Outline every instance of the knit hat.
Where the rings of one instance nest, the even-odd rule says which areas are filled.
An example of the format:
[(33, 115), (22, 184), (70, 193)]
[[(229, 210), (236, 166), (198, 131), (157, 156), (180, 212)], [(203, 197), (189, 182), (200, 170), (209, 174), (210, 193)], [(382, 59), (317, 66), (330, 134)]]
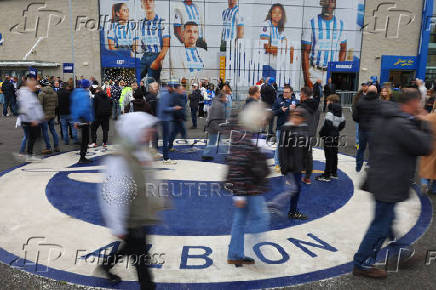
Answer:
[(84, 88), (89, 88), (90, 86), (91, 85), (89, 80), (85, 79), (84, 79), (82, 80), (81, 81), (81, 87)]

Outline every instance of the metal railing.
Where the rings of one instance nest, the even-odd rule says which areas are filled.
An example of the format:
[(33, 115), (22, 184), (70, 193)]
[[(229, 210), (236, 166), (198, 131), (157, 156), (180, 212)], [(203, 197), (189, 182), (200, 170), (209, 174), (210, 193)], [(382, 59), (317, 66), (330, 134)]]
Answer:
[(351, 110), (352, 106), (353, 99), (354, 97), (357, 93), (356, 91), (339, 91), (335, 92), (340, 96), (341, 101), (341, 105), (343, 108), (347, 108)]

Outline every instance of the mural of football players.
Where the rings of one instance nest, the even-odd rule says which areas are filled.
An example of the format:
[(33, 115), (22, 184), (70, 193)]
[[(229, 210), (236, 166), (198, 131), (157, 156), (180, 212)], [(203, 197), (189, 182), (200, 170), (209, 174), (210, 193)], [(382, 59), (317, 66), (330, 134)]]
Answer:
[(327, 74), (328, 63), (332, 61), (345, 61), (347, 49), (347, 41), (344, 26), (344, 22), (336, 17), (334, 13), (336, 9), (336, 0), (320, 0), (320, 5), (322, 9), (321, 13), (312, 18), (303, 28), (302, 45), (302, 67), (305, 84), (313, 88), (313, 80), (320, 79), (325, 83)]
[(109, 50), (130, 50), (135, 40), (135, 34), (134, 30), (129, 23), (129, 9), (127, 3), (117, 3), (112, 5), (112, 24), (106, 35)]
[(189, 22), (193, 22), (197, 24), (199, 28), (199, 36), (197, 41), (196, 46), (207, 50), (207, 44), (205, 40), (204, 33), (203, 29), (204, 29), (203, 19), (201, 13), (201, 11), (197, 5), (191, 0), (184, 0), (181, 2), (176, 3), (173, 13), (174, 34), (178, 40), (182, 43), (184, 42), (182, 32), (184, 25)]
[(155, 10), (155, 0), (141, 0), (142, 7), (145, 12), (145, 18), (141, 23), (141, 28), (138, 32), (138, 38), (135, 42), (134, 49), (137, 53), (142, 51), (143, 55), (139, 63), (140, 67), (136, 69), (140, 72), (140, 79), (147, 77), (153, 78), (155, 82), (160, 80), (160, 74), (162, 67), (162, 62), (166, 56), (170, 46), (170, 36), (167, 25), (164, 19), (158, 16)]
[(265, 21), (262, 27), (262, 30), (260, 34), (260, 38), (263, 42), (265, 51), (265, 53), (273, 55), (277, 55), (281, 42), (285, 40), (284, 29), (286, 21), (286, 15), (285, 10), (283, 4), (277, 3), (273, 4), (268, 13)]
[(244, 22), (242, 17), (239, 12), (238, 0), (228, 0), (228, 8), (223, 11), (222, 14), (223, 28), (221, 36), (221, 51), (226, 51), (227, 42), (232, 41), (236, 39), (242, 39), (244, 36)]
[(182, 37), (184, 46), (182, 47), (171, 47), (175, 50), (170, 60), (171, 64), (172, 74), (171, 78), (195, 80), (198, 80), (199, 76), (199, 73), (203, 71), (204, 67), (204, 55), (205, 51), (203, 49), (196, 46), (199, 36), (199, 25), (194, 22), (187, 22), (184, 26), (182, 33)]

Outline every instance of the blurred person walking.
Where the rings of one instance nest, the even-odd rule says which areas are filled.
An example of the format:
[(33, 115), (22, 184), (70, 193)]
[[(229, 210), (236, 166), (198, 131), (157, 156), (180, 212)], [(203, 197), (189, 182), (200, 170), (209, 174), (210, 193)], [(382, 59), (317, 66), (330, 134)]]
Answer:
[[(268, 191), (268, 179), (267, 177), (270, 173), (267, 162), (268, 157), (252, 141), (253, 135), (266, 126), (268, 118), (267, 110), (264, 104), (260, 103), (252, 103), (245, 108), (239, 115), (239, 120), (240, 132), (232, 135), (230, 150), (227, 160), (228, 169), (226, 180), (226, 188), (233, 193), (234, 210), (230, 241), (227, 258), (227, 263), (241, 266), (244, 264), (254, 264), (255, 260), (245, 255), (244, 246), (244, 233), (261, 233), (267, 231), (269, 224), (269, 216), (266, 209), (265, 199), (263, 195)], [(222, 103), (227, 100), (226, 95), (221, 93), (219, 97)], [(211, 114), (214, 112), (212, 107)]]
[(329, 78), (327, 83), (324, 87), (324, 98), (323, 111), (326, 112), (327, 102), (327, 97), (333, 94), (336, 94), (336, 85), (333, 83), (331, 78)]
[(204, 100), (201, 91), (198, 86), (195, 82), (192, 86), (192, 91), (190, 95), (188, 96), (190, 109), (191, 109), (191, 115), (192, 125), (191, 129), (197, 129), (197, 114), (199, 110), (199, 103)]
[(72, 94), (71, 109), (71, 114), (72, 120), (76, 129), (81, 129), (81, 142), (80, 155), (79, 164), (85, 164), (93, 162), (85, 157), (88, 149), (89, 137), (89, 130), (90, 124), (94, 119), (94, 114), (91, 102), (89, 93), (90, 81), (85, 79), (81, 80), (80, 88), (75, 89)]
[[(147, 103), (150, 107), (152, 116), (157, 117), (158, 107), (158, 103), (159, 85), (157, 82), (153, 82), (148, 85), (148, 91), (145, 96), (145, 99)], [(155, 160), (162, 158), (162, 153), (161, 155), (158, 151), (158, 139), (159, 137), (157, 127), (158, 129), (158, 124), (155, 124), (154, 126), (156, 130), (154, 130), (152, 141), (152, 149), (153, 147), (152, 153), (154, 157)]]
[[(262, 102), (264, 102), (268, 109), (272, 109), (272, 107), (276, 101), (277, 97), (277, 93), (273, 85), (275, 82), (275, 78), (271, 77), (267, 79), (267, 83), (261, 87), (261, 98)], [(273, 115), (268, 124), (267, 139), (271, 138), (273, 135), (274, 117)]]
[(180, 107), (181, 109), (174, 111), (174, 116), (172, 124), (170, 139), (169, 146), (169, 151), (175, 151), (173, 144), (176, 137), (180, 132), (182, 138), (186, 143), (186, 130), (184, 122), (186, 121), (186, 110), (187, 98), (185, 88), (180, 84), (176, 84), (174, 93), (172, 101), (173, 101), (172, 105), (175, 106)]
[(97, 131), (100, 126), (102, 127), (103, 135), (103, 142), (102, 147), (107, 147), (109, 127), (109, 120), (111, 116), (112, 112), (112, 101), (106, 94), (101, 87), (97, 87), (95, 91), (94, 101), (93, 105), (94, 109), (94, 114), (95, 118), (91, 125), (91, 134), (92, 144), (89, 145), (90, 148), (94, 148), (97, 147)]
[(16, 108), (16, 98), (15, 91), (16, 91), (13, 83), (11, 79), (7, 74), (4, 81), (2, 85), (2, 91), (4, 95), (3, 116), (7, 117), (11, 115), (7, 112), (9, 107), (11, 114), (15, 115), (16, 116), (17, 115)]
[(427, 185), (426, 192), (429, 194), (436, 194), (436, 111), (424, 117), (424, 120), (428, 122), (432, 129), (433, 135), (433, 148), (432, 146), (433, 152), (428, 156), (422, 157), (420, 161), (420, 177), (422, 178), (423, 184)]
[(206, 122), (206, 127), (208, 134), (208, 139), (206, 147), (203, 152), (202, 157), (203, 161), (214, 161), (214, 156), (217, 150), (220, 128), (220, 124), (225, 123), (226, 121), (226, 108), (227, 96), (222, 92), (212, 100), (212, 105), (209, 112)]
[(249, 94), (245, 102), (244, 107), (244, 108), (250, 104), (253, 103), (259, 102), (261, 98), (261, 95), (259, 86), (251, 86), (249, 89), (248, 94)]
[(71, 83), (67, 83), (65, 87), (60, 89), (58, 93), (58, 104), (62, 134), (64, 140), (64, 144), (67, 145), (69, 144), (69, 137), (68, 128), (71, 127), (73, 141), (75, 145), (79, 145), (81, 143), (78, 141), (77, 130), (73, 125), (71, 117), (71, 96), (73, 87)]
[(112, 115), (112, 119), (117, 121), (121, 113), (121, 108), (119, 104), (120, 96), (121, 98), (121, 93), (123, 88), (120, 86), (118, 81), (117, 80), (111, 88), (111, 97), (113, 101)]
[(43, 79), (40, 83), (41, 87), (38, 97), (39, 101), (43, 108), (45, 118), (44, 122), (41, 123), (42, 133), (46, 147), (46, 149), (42, 151), (42, 154), (52, 154), (52, 148), (50, 142), (50, 138), (48, 133), (49, 129), (52, 135), (54, 144), (54, 152), (60, 152), (59, 145), (59, 139), (57, 133), (55, 129), (55, 121), (56, 113), (58, 106), (58, 96), (51, 86), (49, 81), (47, 79)]
[(111, 230), (112, 234), (124, 242), (116, 252), (110, 254), (105, 262), (98, 267), (112, 282), (117, 283), (121, 281), (120, 277), (112, 273), (111, 269), (116, 265), (120, 257), (127, 256), (135, 259), (134, 265), (136, 269), (141, 290), (149, 290), (157, 288), (152, 281), (151, 272), (147, 263), (147, 227), (157, 224), (160, 220), (157, 213), (165, 208), (165, 200), (158, 194), (148, 192), (146, 186), (154, 182), (152, 167), (152, 155), (144, 149), (146, 144), (150, 142), (153, 134), (153, 126), (158, 120), (150, 115), (143, 112), (134, 112), (122, 115), (115, 126), (119, 137), (116, 142), (120, 145), (120, 150), (105, 160), (104, 167), (104, 182), (100, 189), (99, 201), (106, 226)]
[(26, 162), (34, 162), (39, 161), (42, 159), (33, 155), (33, 148), (36, 141), (40, 136), (41, 132), (40, 123), (44, 121), (44, 116), (43, 109), (35, 93), (37, 83), (35, 77), (29, 74), (26, 81), (26, 85), (22, 87), (19, 91), (19, 96), (18, 98), (20, 111), (19, 116), (20, 121), (23, 128), (27, 134), (28, 138), (27, 143), (27, 155)]
[[(430, 126), (423, 118), (423, 109), (421, 105), (421, 97), (417, 89), (402, 89), (398, 99), (398, 104), (390, 102), (381, 102), (379, 112), (374, 121), (372, 129), (370, 153), (370, 167), (368, 173), (368, 189), (374, 195), (375, 203), (375, 214), (357, 252), (354, 256), (354, 265), (353, 274), (357, 276), (365, 276), (373, 278), (384, 278), (388, 275), (386, 271), (375, 267), (377, 255), (386, 239), (392, 235), (392, 228), (395, 217), (395, 208), (398, 203), (406, 201), (409, 197), (411, 187), (416, 173), (417, 157), (428, 155), (433, 151), (434, 139)], [(409, 245), (395, 241), (390, 243), (388, 247), (390, 254), (397, 258), (400, 264), (409, 261), (413, 257), (414, 251)]]
[(329, 182), (333, 179), (337, 179), (338, 177), (337, 171), (338, 161), (338, 148), (339, 144), (340, 132), (345, 128), (346, 122), (344, 117), (342, 113), (342, 108), (340, 104), (340, 97), (337, 95), (330, 95), (327, 99), (327, 105), (328, 113), (326, 114), (324, 123), (318, 135), (323, 139), (324, 143), (324, 154), (326, 159), (324, 173), (320, 175), (315, 178), (316, 180), (325, 182)]

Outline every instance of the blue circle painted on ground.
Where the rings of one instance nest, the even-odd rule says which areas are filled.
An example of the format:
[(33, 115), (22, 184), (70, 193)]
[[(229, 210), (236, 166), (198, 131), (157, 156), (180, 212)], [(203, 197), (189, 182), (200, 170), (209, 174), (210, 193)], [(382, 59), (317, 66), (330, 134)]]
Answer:
[[(206, 236), (229, 235), (231, 228), (233, 209), (231, 195), (224, 190), (217, 190), (217, 182), (204, 182), (185, 180), (169, 180), (168, 183), (172, 193), (170, 194), (173, 204), (173, 209), (162, 212), (163, 224), (151, 228), (150, 233), (158, 235), (181, 236)], [(283, 177), (270, 178), (270, 191), (265, 194), (266, 201), (274, 203), (277, 210), (271, 216), (271, 230), (276, 230), (306, 223), (323, 217), (336, 211), (347, 203), (352, 196), (354, 188), (352, 180), (344, 173), (340, 171), (338, 173), (339, 179), (328, 183), (313, 181), (311, 186), (303, 185), (298, 206), (299, 210), (309, 216), (308, 220), (302, 221), (288, 220), (287, 215), (290, 197), (286, 196), (278, 200), (276, 196), (289, 191)], [(73, 172), (68, 172), (59, 172), (51, 179), (46, 188), (46, 194), (49, 201), (53, 206), (62, 212), (74, 218), (82, 220), (95, 225), (104, 225), (98, 202), (98, 184), (82, 182), (70, 179), (68, 175)], [(182, 151), (172, 155), (177, 159), (200, 161), (202, 151), (187, 153)], [(324, 164), (314, 160), (314, 170), (324, 170)], [(77, 171), (77, 173), (88, 174), (98, 172), (94, 171)], [(224, 162), (224, 157), (220, 156), (214, 161), (220, 163)], [(101, 158), (97, 158), (92, 166), (101, 162)]]

